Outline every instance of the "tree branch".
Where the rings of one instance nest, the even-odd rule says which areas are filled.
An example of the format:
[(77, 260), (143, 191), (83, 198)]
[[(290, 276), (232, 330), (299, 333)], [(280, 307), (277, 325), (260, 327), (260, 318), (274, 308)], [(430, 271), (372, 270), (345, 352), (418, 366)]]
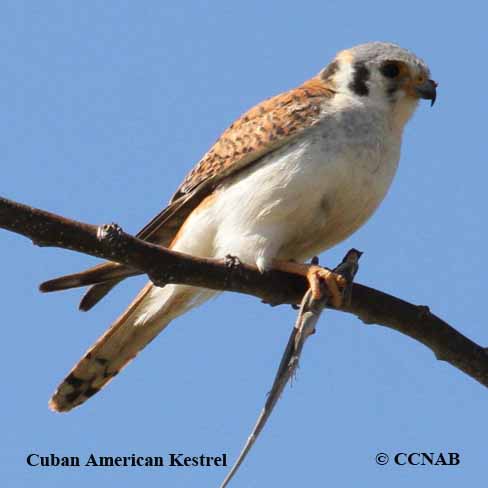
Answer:
[[(225, 291), (239, 292), (255, 296), (274, 305), (286, 303), (295, 305), (300, 302), (308, 287), (305, 278), (289, 273), (273, 271), (262, 274), (255, 268), (232, 259), (206, 259), (190, 256), (142, 241), (124, 232), (114, 224), (100, 227), (72, 220), (0, 197), (0, 227), (30, 238), (36, 245), (60, 247), (128, 265), (147, 274), (154, 283), (160, 286), (167, 283), (179, 283)], [(485, 349), (467, 338), (445, 322), (431, 313), (427, 307), (414, 305), (395, 297), (374, 289), (355, 283), (352, 289), (352, 299), (350, 304), (344, 306), (341, 310), (355, 315), (367, 324), (374, 323), (394, 329), (420, 342), (432, 350), (438, 359), (449, 363), (488, 387), (488, 354)]]

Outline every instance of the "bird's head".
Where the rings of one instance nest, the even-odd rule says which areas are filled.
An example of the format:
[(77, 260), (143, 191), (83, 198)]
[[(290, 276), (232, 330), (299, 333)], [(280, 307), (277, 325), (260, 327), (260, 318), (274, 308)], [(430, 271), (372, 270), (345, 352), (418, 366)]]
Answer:
[(419, 99), (425, 99), (430, 100), (432, 106), (436, 99), (436, 91), (437, 83), (430, 79), (430, 71), (425, 62), (409, 51), (394, 44), (382, 42), (372, 42), (364, 44), (339, 52), (334, 60), (320, 73), (321, 77), (329, 83), (335, 92), (357, 97), (361, 100), (383, 105), (394, 112), (395, 118), (399, 118), (403, 125), (412, 114), (416, 107)]

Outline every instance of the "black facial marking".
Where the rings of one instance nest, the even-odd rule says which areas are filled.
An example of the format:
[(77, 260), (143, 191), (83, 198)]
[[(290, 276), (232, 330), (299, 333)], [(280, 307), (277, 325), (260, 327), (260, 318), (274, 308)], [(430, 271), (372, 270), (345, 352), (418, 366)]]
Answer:
[(353, 80), (349, 84), (349, 89), (357, 95), (361, 96), (365, 96), (369, 94), (369, 90), (366, 82), (370, 76), (370, 72), (363, 63), (355, 63), (353, 67), (354, 69)]
[(339, 68), (339, 63), (336, 61), (334, 61), (328, 65), (322, 72), (321, 77), (322, 75), (322, 79), (326, 80), (330, 78), (336, 73)]
[(66, 377), (65, 382), (67, 383), (75, 389), (80, 387), (84, 382), (84, 381), (78, 378), (72, 373)]

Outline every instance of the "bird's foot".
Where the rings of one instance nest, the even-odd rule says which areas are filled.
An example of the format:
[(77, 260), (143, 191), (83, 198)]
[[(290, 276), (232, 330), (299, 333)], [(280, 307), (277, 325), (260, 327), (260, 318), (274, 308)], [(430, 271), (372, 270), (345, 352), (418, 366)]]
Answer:
[(321, 282), (325, 283), (328, 292), (330, 296), (330, 303), (336, 308), (341, 308), (343, 297), (343, 291), (347, 284), (346, 279), (340, 274), (334, 272), (326, 268), (321, 267), (315, 264), (305, 264), (288, 261), (283, 261), (275, 260), (272, 267), (277, 270), (294, 273), (305, 277), (308, 281), (314, 299), (318, 299), (322, 298), (323, 294)]
[(347, 283), (343, 276), (325, 268), (315, 265), (309, 265), (306, 275), (314, 299), (321, 299), (323, 294), (321, 286), (321, 281), (325, 282), (330, 298), (331, 303), (335, 308), (339, 308), (342, 303), (342, 292)]
[(236, 256), (234, 256), (229, 254), (225, 256), (224, 261), (226, 267), (231, 268), (236, 268), (240, 266), (242, 264), (241, 263), (240, 259)]

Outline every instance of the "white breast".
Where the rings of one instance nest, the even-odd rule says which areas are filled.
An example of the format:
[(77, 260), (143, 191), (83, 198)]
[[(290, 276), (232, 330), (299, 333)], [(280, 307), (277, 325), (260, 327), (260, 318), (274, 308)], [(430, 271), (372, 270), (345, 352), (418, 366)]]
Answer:
[(400, 141), (389, 136), (381, 117), (371, 118), (371, 113), (364, 116), (357, 114), (352, 116), (342, 113), (327, 118), (296, 141), (276, 151), (220, 188), (212, 204), (190, 218), (180, 242), (177, 249), (196, 254), (221, 257), (231, 253), (247, 263), (257, 263), (261, 269), (270, 266), (272, 258), (304, 260), (328, 248), (346, 238), (367, 220), (384, 197), (390, 185), (398, 163)]

